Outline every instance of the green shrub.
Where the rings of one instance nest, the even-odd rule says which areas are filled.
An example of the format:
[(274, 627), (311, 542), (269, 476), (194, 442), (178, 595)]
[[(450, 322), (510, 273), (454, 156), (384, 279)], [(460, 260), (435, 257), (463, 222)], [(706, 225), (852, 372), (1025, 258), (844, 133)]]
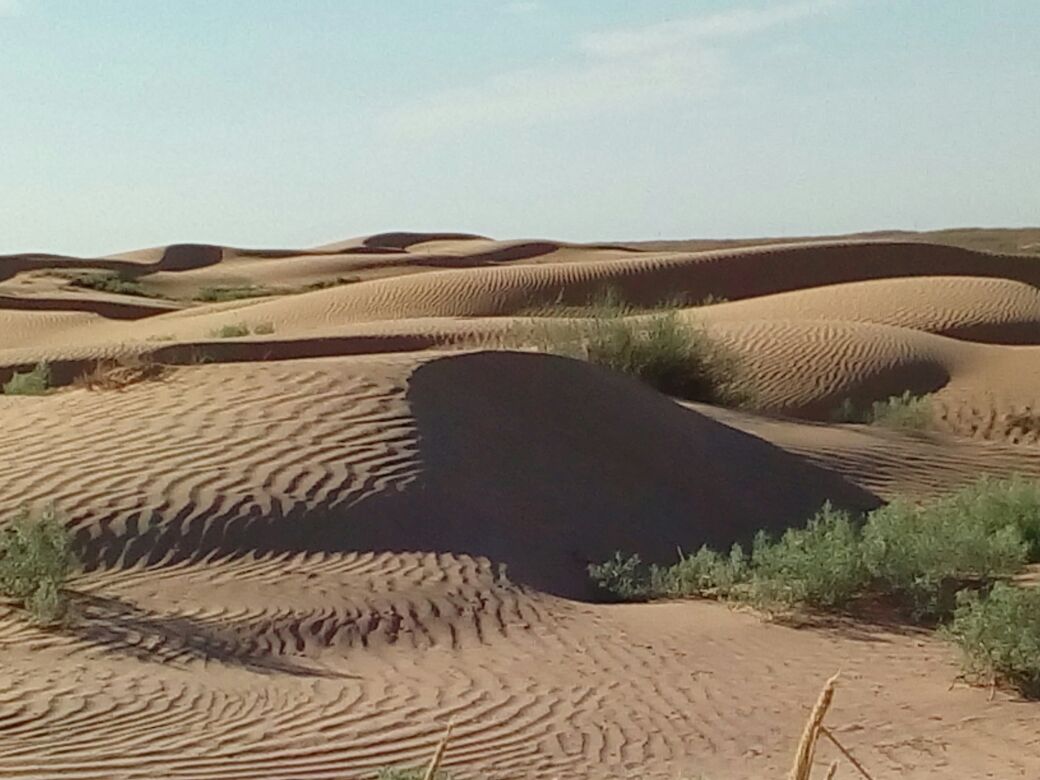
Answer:
[(253, 334), (266, 335), (272, 334), (276, 331), (273, 323), (268, 322), (257, 324), (253, 329)]
[(1027, 696), (1040, 697), (1040, 590), (1019, 588), (997, 582), (987, 596), (971, 591), (963, 591), (958, 597), (953, 619), (943, 632), (959, 645), (965, 656), (965, 672), (978, 681), (1007, 681)]
[(842, 607), (867, 588), (870, 576), (864, 564), (860, 544), (860, 533), (857, 524), (849, 515), (826, 504), (802, 529), (788, 529), (775, 543), (761, 532), (756, 538), (752, 550), (750, 567), (752, 574), (747, 600), (762, 607), (807, 605), (811, 607), (830, 608)]
[(3, 385), (3, 393), (9, 395), (38, 395), (46, 393), (51, 387), (51, 375), (49, 367), (46, 362), (40, 362), (30, 371), (21, 373), (15, 372), (10, 380)]
[(905, 390), (902, 395), (889, 397), (886, 401), (878, 401), (873, 404), (870, 412), (868, 421), (872, 424), (900, 430), (917, 431), (924, 430), (931, 427), (934, 419), (930, 396), (916, 396)]
[(621, 552), (615, 552), (614, 556), (602, 563), (588, 565), (588, 571), (591, 579), (601, 590), (617, 599), (625, 601), (636, 601), (644, 599), (651, 595), (649, 576), (649, 572), (642, 564), (639, 555), (623, 556)]
[(244, 323), (233, 324), (225, 325), (217, 329), (210, 331), (209, 335), (214, 338), (236, 338), (250, 335), (250, 328)]
[(1040, 483), (1016, 476), (1006, 479), (983, 478), (949, 496), (932, 503), (931, 507), (961, 515), (994, 530), (1010, 525), (1017, 528), (1028, 547), (1028, 561), (1033, 562), (1040, 561)]
[(278, 294), (282, 291), (272, 288), (252, 284), (236, 286), (213, 286), (200, 288), (194, 299), (200, 302), (221, 302), (252, 298), (273, 296)]
[(654, 596), (679, 596), (726, 597), (731, 595), (736, 587), (746, 582), (750, 573), (749, 562), (740, 544), (734, 544), (728, 557), (703, 545), (695, 554), (685, 556), (680, 553), (680, 562), (668, 567), (652, 566), (650, 573), (650, 594)]
[(1020, 571), (1027, 558), (1028, 547), (1019, 530), (1012, 522), (998, 523), (995, 518), (981, 518), (965, 511), (956, 496), (918, 507), (904, 501), (897, 501), (872, 513), (864, 527), (863, 542), (864, 560), (872, 575), (881, 583), (885, 590), (905, 600), (915, 618), (941, 618), (952, 610), (956, 591), (964, 586), (981, 584)]
[(71, 538), (51, 506), (35, 521), (26, 508), (11, 523), (0, 532), (0, 595), (20, 601), (37, 622), (48, 623), (59, 621), (65, 612), (66, 602), (62, 589), (76, 562), (71, 546)]

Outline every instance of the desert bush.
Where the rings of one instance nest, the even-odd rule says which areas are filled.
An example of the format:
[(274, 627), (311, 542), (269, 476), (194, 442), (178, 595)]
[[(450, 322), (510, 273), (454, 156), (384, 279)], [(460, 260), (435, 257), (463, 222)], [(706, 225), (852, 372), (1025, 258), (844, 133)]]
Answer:
[(40, 362), (31, 370), (27, 372), (15, 372), (9, 381), (3, 385), (3, 393), (9, 395), (38, 395), (46, 393), (51, 388), (51, 375), (49, 367), (46, 362)]
[(1008, 525), (1017, 528), (1028, 547), (1027, 557), (1030, 562), (1040, 561), (1040, 484), (1017, 475), (1004, 479), (984, 478), (948, 496), (937, 500), (929, 505), (932, 511), (940, 510), (960, 515), (989, 529), (997, 530)]
[(827, 504), (807, 524), (805, 528), (788, 530), (775, 542), (761, 532), (756, 538), (753, 545), (750, 564), (751, 576), (745, 599), (763, 608), (802, 606), (825, 608), (841, 608), (868, 587), (870, 576), (863, 562), (858, 524), (850, 515)]
[(223, 326), (210, 332), (209, 335), (214, 338), (235, 338), (247, 336), (251, 333), (249, 326), (243, 323), (238, 323)]
[(625, 556), (620, 552), (616, 552), (612, 557), (601, 563), (588, 565), (589, 575), (598, 588), (615, 599), (626, 601), (637, 601), (645, 599), (652, 595), (649, 570), (643, 565), (638, 555)]
[(275, 331), (274, 323), (266, 322), (257, 324), (253, 329), (253, 333), (259, 335), (266, 335), (273, 334)]
[(978, 681), (995, 682), (1004, 681), (1014, 686), (1027, 696), (1040, 697), (1040, 590), (996, 583), (988, 595), (970, 591), (959, 593), (952, 621), (944, 630), (945, 634), (959, 645), (964, 655), (966, 674)]
[[(380, 769), (377, 776), (378, 780), (424, 780), (427, 775), (427, 768), (423, 767), (404, 768), (398, 767), (388, 767)], [(433, 780), (451, 780), (452, 775), (442, 770), (436, 770), (432, 776)]]
[(0, 595), (19, 601), (37, 622), (50, 623), (61, 619), (65, 612), (66, 602), (62, 589), (76, 562), (71, 546), (70, 536), (51, 506), (37, 519), (33, 518), (27, 509), (22, 510), (0, 533)]
[(1028, 547), (1017, 527), (1010, 523), (999, 525), (983, 522), (978, 517), (963, 511), (952, 499), (918, 507), (903, 501), (897, 501), (872, 513), (864, 530), (864, 559), (873, 576), (882, 583), (886, 591), (903, 599), (915, 618), (942, 618), (952, 610), (955, 593), (962, 587), (978, 585), (1020, 570), (1026, 560)]
[(875, 402), (872, 406), (869, 417), (870, 424), (901, 430), (918, 431), (927, 429), (932, 425), (933, 415), (931, 400), (927, 395), (917, 396), (905, 390), (900, 396), (891, 396), (887, 400)]

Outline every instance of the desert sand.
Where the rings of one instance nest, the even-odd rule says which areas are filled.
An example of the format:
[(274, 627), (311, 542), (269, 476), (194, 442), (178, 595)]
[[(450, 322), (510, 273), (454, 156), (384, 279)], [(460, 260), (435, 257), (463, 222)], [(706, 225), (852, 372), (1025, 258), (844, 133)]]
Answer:
[[(426, 760), (449, 722), (455, 723), (444, 766), (462, 778), (782, 778), (819, 685), (838, 669), (843, 673), (828, 723), (877, 778), (1040, 777), (1039, 705), (959, 683), (956, 651), (928, 631), (849, 622), (796, 628), (718, 603), (699, 601), (622, 605), (596, 603), (585, 567), (620, 550), (662, 562), (705, 543), (719, 546), (800, 524), (826, 500), (850, 510), (869, 510), (897, 496), (929, 498), (986, 474), (1040, 476), (1040, 267), (1035, 230), (992, 236), (884, 235), (817, 240), (584, 245), (451, 234), (388, 233), (302, 250), (254, 250), (186, 243), (93, 259), (39, 254), (0, 257), (0, 381), (45, 359), (58, 387), (44, 396), (0, 396), (0, 517), (53, 502), (72, 530), (86, 570), (73, 581), (76, 620), (61, 628), (34, 627), (13, 606), (0, 609), (0, 776), (14, 778), (352, 778)], [(683, 318), (702, 324), (741, 359), (760, 408), (754, 413), (674, 401), (629, 378), (562, 357), (494, 347), (541, 306), (580, 304), (608, 284), (641, 305), (681, 296)], [(935, 394), (936, 432), (921, 435), (828, 421), (843, 399), (866, 403), (906, 391)], [(86, 389), (72, 381), (104, 360), (142, 358), (168, 366), (163, 376), (116, 389)], [(69, 276), (84, 272), (119, 272), (151, 297), (76, 287)], [(208, 287), (253, 285), (270, 295), (212, 303), (195, 300)], [(240, 325), (251, 333), (222, 339), (219, 330)], [(822, 744), (820, 767), (838, 756)], [(846, 762), (835, 777), (857, 777)]]

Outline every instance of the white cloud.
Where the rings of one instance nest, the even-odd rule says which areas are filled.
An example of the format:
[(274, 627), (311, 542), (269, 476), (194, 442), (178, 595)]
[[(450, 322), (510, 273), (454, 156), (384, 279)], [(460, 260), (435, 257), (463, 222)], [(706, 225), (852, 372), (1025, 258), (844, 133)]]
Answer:
[(789, 23), (826, 14), (843, 4), (843, 0), (800, 0), (793, 2), (760, 9), (744, 8), (634, 28), (588, 34), (579, 39), (579, 47), (587, 52), (604, 56), (620, 56), (700, 44), (721, 39), (743, 37)]
[[(447, 90), (409, 101), (381, 117), (390, 130), (421, 134), (481, 124), (542, 122), (551, 119), (630, 111), (670, 101), (687, 101), (717, 94), (727, 82), (730, 71), (727, 52), (734, 40), (827, 13), (851, 0), (796, 0), (767, 8), (741, 9), (680, 19), (672, 22), (581, 35), (574, 41), (570, 55), (561, 65), (535, 67), (497, 74), (471, 86)], [(512, 3), (516, 6), (535, 5), (530, 3)]]

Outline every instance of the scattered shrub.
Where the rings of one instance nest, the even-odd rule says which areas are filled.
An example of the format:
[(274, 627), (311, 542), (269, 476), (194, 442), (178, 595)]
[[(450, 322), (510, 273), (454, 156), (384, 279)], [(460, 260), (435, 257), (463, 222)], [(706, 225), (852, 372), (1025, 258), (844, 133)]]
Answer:
[(0, 531), (0, 594), (19, 601), (35, 620), (42, 623), (52, 623), (61, 619), (66, 609), (66, 600), (62, 589), (76, 562), (72, 552), (70, 535), (51, 506), (37, 519), (33, 519), (27, 509), (22, 510), (7, 527)]
[(977, 681), (992, 682), (1004, 681), (1014, 686), (1025, 695), (1040, 698), (1040, 590), (996, 583), (988, 595), (963, 590), (959, 595), (952, 622), (945, 628), (944, 633), (959, 645), (965, 656), (965, 673)]
[(890, 396), (887, 400), (874, 402), (869, 408), (858, 407), (850, 398), (845, 398), (839, 406), (830, 413), (830, 421), (838, 423), (852, 423), (877, 425), (900, 430), (913, 431), (927, 430), (934, 421), (931, 399), (928, 395), (917, 396), (907, 391), (900, 395)]
[(276, 331), (273, 323), (268, 322), (257, 324), (253, 329), (253, 333), (259, 335), (267, 335), (272, 334)]
[[(424, 780), (428, 769), (424, 767), (407, 768), (391, 767), (389, 768), (381, 768), (377, 776), (378, 780)], [(452, 776), (448, 773), (442, 770), (436, 770), (432, 776), (434, 780), (451, 780)]]
[(27, 372), (15, 372), (9, 381), (3, 385), (3, 393), (9, 395), (40, 395), (46, 393), (51, 388), (51, 375), (49, 367), (46, 362), (40, 362), (31, 370)]
[(70, 285), (78, 287), (92, 289), (109, 293), (147, 297), (155, 297), (150, 293), (144, 290), (136, 279), (127, 278), (119, 273), (110, 271), (105, 271), (83, 275), (68, 275)]
[(728, 597), (736, 587), (746, 582), (750, 574), (749, 562), (741, 546), (735, 543), (727, 557), (703, 545), (695, 554), (685, 556), (680, 553), (680, 562), (668, 567), (652, 566), (650, 572), (649, 592), (655, 595), (676, 596)]
[(225, 325), (217, 329), (210, 331), (209, 335), (214, 338), (233, 338), (244, 337), (250, 335), (250, 328), (245, 323), (232, 324)]

